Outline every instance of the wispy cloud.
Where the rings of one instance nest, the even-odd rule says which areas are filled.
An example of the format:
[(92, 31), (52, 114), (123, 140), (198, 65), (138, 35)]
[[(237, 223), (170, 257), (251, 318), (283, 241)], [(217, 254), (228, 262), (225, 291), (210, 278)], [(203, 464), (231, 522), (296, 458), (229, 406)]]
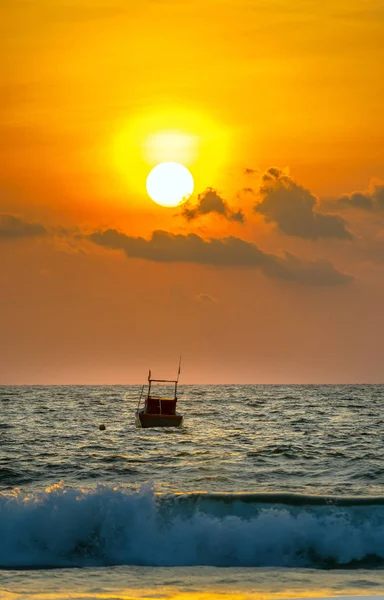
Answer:
[(214, 188), (207, 188), (204, 192), (198, 195), (197, 203), (194, 204), (190, 201), (183, 205), (182, 212), (183, 217), (190, 221), (204, 215), (215, 213), (232, 222), (244, 223), (245, 219), (244, 213), (240, 209), (236, 211), (230, 208), (228, 204), (218, 193)]
[(340, 197), (338, 203), (339, 207), (344, 208), (353, 208), (370, 211), (380, 210), (384, 210), (384, 183), (372, 182), (368, 190), (363, 192), (353, 192), (350, 194), (345, 194)]
[(199, 293), (196, 297), (196, 300), (200, 303), (204, 305), (213, 305), (217, 304), (217, 300), (212, 296), (206, 293), (201, 292), (203, 293)]

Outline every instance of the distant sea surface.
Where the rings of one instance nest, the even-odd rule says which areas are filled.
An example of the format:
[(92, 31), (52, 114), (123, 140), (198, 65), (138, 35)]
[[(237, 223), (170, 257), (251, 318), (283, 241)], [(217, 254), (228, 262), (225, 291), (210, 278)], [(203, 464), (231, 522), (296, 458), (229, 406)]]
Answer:
[(316, 386), (230, 385), (226, 386), (180, 386), (178, 411), (184, 414), (184, 426), (179, 429), (136, 429), (134, 415), (141, 386), (92, 387), (88, 386), (0, 387), (0, 598), (180, 598), (203, 597), (269, 598), (345, 596), (384, 596), (384, 386)]

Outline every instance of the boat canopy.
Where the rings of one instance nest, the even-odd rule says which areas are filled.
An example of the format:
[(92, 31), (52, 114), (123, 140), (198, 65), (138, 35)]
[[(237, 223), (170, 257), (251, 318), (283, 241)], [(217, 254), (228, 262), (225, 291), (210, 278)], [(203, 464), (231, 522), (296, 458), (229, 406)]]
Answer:
[(145, 407), (145, 411), (150, 414), (174, 415), (176, 412), (177, 398), (164, 398), (154, 397), (148, 396), (146, 400)]

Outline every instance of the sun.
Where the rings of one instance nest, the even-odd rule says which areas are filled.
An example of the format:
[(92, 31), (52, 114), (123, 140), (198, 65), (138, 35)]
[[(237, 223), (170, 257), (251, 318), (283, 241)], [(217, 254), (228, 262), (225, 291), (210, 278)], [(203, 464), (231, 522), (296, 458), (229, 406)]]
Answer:
[(147, 178), (146, 185), (147, 191), (152, 200), (159, 205), (167, 207), (174, 207), (180, 204), (189, 198), (193, 191), (194, 187), (194, 181), (191, 173), (184, 165), (174, 162), (163, 162), (154, 167), (149, 174)]

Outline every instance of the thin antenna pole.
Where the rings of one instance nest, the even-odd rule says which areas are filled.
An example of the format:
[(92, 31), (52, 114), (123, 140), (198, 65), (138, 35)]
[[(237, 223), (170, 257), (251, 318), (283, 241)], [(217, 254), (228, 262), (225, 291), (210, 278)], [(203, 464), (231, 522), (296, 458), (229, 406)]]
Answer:
[(141, 391), (137, 407), (137, 411), (139, 409), (142, 396), (143, 392), (145, 386), (143, 385), (141, 389)]
[(149, 368), (148, 381), (148, 382), (147, 401), (150, 396), (151, 390), (152, 379), (151, 381), (151, 371)]
[(182, 357), (180, 354), (179, 361), (178, 372), (176, 381), (175, 382), (175, 398), (177, 398), (177, 388), (180, 374), (181, 370), (181, 361)]

